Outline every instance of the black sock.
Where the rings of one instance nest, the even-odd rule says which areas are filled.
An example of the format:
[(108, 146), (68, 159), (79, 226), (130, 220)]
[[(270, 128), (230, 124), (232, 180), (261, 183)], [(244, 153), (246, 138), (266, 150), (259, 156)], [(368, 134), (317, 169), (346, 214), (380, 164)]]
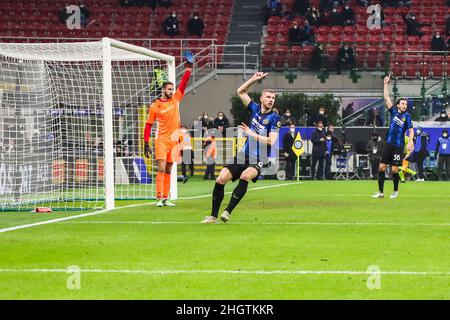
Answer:
[(248, 185), (248, 181), (247, 181), (240, 179), (238, 184), (236, 188), (234, 190), (231, 198), (227, 208), (226, 209), (230, 214), (244, 196), (247, 190)]
[(394, 174), (393, 175), (394, 191), (398, 191), (398, 188), (400, 177), (398, 173), (398, 172)]
[(385, 172), (383, 171), (384, 172), (379, 171), (378, 174), (378, 178), (379, 192), (384, 193), (384, 188), (385, 176)]
[(212, 199), (212, 211), (211, 215), (217, 218), (221, 203), (223, 201), (224, 195), (224, 185), (216, 182), (213, 190)]

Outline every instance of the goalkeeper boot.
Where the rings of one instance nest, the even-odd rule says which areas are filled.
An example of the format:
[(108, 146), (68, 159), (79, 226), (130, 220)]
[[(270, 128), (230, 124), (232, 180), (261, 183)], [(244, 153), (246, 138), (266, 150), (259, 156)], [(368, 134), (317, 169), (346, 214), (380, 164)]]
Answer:
[(398, 191), (393, 191), (393, 192), (390, 197), (392, 199), (394, 199), (398, 197)]
[(378, 191), (379, 192), (377, 192), (371, 197), (374, 198), (384, 198), (384, 193), (382, 193)]
[(230, 217), (230, 213), (229, 212), (225, 210), (221, 215), (220, 217), (223, 222), (225, 222), (229, 221)]
[(164, 206), (163, 201), (162, 199), (158, 199), (156, 203), (156, 207), (163, 207)]
[(218, 222), (216, 217), (212, 216), (208, 216), (204, 218), (201, 222), (203, 224), (217, 224)]
[(162, 201), (163, 205), (164, 206), (173, 207), (177, 206), (175, 204), (171, 202), (167, 199), (165, 199)]

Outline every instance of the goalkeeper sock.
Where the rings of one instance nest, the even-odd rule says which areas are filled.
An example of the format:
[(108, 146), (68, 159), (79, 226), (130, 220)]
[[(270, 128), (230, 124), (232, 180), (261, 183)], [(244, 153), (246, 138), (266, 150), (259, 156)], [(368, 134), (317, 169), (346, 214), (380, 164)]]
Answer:
[(169, 173), (164, 173), (164, 180), (163, 197), (164, 199), (168, 199), (169, 198), (170, 186), (170, 182), (171, 174)]
[(378, 180), (379, 192), (384, 193), (384, 188), (385, 176), (385, 172), (379, 171), (378, 174)]
[(218, 216), (219, 211), (222, 200), (223, 202), (224, 194), (224, 185), (216, 182), (213, 190), (212, 199), (212, 210), (211, 215), (217, 218)]
[(227, 208), (226, 209), (230, 214), (244, 196), (247, 190), (248, 185), (248, 181), (246, 181), (241, 179), (240, 178), (239, 183), (232, 193), (232, 196), (229, 203)]
[(157, 172), (156, 179), (156, 187), (157, 199), (163, 199), (164, 187), (164, 173), (162, 172)]
[(394, 187), (394, 191), (398, 191), (399, 182), (400, 178), (398, 171), (397, 173), (393, 174), (393, 181)]
[(409, 168), (407, 168), (406, 167), (405, 172), (413, 176), (417, 174), (416, 172)]
[(398, 172), (398, 174), (400, 178), (400, 179), (403, 183), (405, 181), (404, 177), (403, 168), (400, 168)]

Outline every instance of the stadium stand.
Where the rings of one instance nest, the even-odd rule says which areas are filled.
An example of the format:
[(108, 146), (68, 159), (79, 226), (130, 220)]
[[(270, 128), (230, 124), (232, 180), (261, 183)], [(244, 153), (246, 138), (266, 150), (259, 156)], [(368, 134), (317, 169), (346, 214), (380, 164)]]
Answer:
[[(217, 44), (224, 44), (226, 40), (232, 11), (233, 1), (225, 0), (196, 0), (188, 1), (175, 0), (170, 8), (158, 7), (153, 11), (149, 6), (137, 7), (122, 7), (118, 1), (102, 0), (88, 0), (82, 1), (91, 13), (88, 24), (85, 28), (70, 30), (58, 20), (58, 14), (65, 6), (67, 2), (58, 0), (29, 1), (25, 0), (5, 0), (1, 2), (0, 11), (2, 18), (0, 25), (0, 42), (53, 42), (56, 38), (68, 40), (72, 38), (83, 39), (98, 39), (105, 36), (122, 40), (138, 45), (148, 47), (166, 53), (175, 55), (179, 61), (182, 48), (188, 48), (195, 52), (207, 47), (213, 40)], [(167, 15), (176, 10), (180, 24), (180, 34), (170, 40), (162, 33), (162, 24)], [(187, 36), (187, 22), (194, 12), (198, 12), (206, 25), (203, 38), (199, 40), (197, 36)]]
[[(334, 66), (337, 51), (344, 41), (353, 47), (356, 54), (356, 67), (360, 70), (384, 70), (388, 58), (391, 68), (395, 76), (409, 79), (421, 77), (430, 78), (442, 78), (445, 71), (449, 69), (444, 56), (437, 56), (424, 51), (431, 51), (431, 41), (433, 34), (438, 31), (445, 36), (446, 17), (450, 10), (445, 0), (411, 0), (411, 7), (385, 7), (383, 11), (385, 16), (385, 25), (381, 29), (369, 30), (366, 25), (369, 14), (366, 7), (359, 5), (357, 0), (350, 0), (349, 5), (356, 13), (356, 26), (313, 26), (317, 43), (323, 43), (329, 59), (329, 67)], [(292, 22), (285, 17), (273, 16), (268, 20), (267, 33), (263, 39), (262, 52), (262, 67), (266, 69), (282, 70), (286, 68), (308, 69), (311, 52), (314, 47), (309, 45), (287, 48), (287, 31)], [(402, 15), (415, 12), (418, 21), (426, 25), (421, 28), (424, 36), (407, 36), (406, 31), (406, 25)], [(297, 16), (293, 19), (301, 25), (306, 18), (302, 16)], [(288, 8), (292, 8), (293, 0), (283, 1)], [(320, 0), (310, 0), (311, 5), (320, 6)], [(407, 51), (411, 56), (404, 55)], [(343, 10), (341, 5), (338, 10)]]

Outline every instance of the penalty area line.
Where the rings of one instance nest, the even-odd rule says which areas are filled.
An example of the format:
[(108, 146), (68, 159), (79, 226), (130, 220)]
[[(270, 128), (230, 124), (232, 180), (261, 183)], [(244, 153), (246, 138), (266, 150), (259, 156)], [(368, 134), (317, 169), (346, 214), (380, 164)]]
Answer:
[[(129, 205), (118, 207), (111, 210), (106, 209), (98, 211), (60, 218), (47, 220), (28, 224), (21, 225), (0, 229), (0, 233), (4, 233), (12, 231), (40, 226), (65, 221), (87, 217), (115, 211), (116, 210), (124, 209), (143, 206), (151, 205), (156, 202), (148, 202), (150, 203), (145, 203)], [(278, 187), (292, 185), (301, 184), (301, 182), (296, 182), (294, 183), (289, 183), (277, 184), (269, 186), (265, 186), (253, 188), (249, 188), (248, 191), (265, 189)], [(189, 200), (207, 197), (211, 197), (211, 193), (206, 195), (196, 196), (189, 197), (179, 198), (179, 200)], [(230, 194), (233, 192), (228, 192), (225, 194)]]

